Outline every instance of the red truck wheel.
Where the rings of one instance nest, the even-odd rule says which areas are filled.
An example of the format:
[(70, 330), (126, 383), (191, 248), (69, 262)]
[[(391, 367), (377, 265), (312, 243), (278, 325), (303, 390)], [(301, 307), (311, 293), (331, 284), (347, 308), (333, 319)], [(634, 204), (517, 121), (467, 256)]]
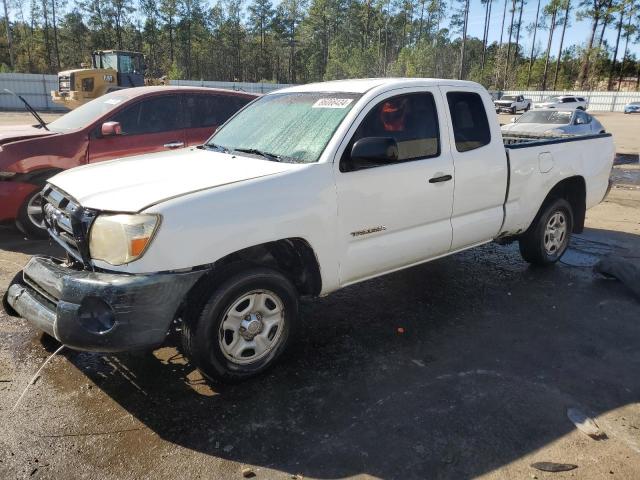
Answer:
[(42, 212), (42, 199), (41, 190), (39, 189), (29, 195), (20, 207), (16, 220), (16, 227), (29, 238), (47, 238), (48, 234), (44, 225), (44, 216)]

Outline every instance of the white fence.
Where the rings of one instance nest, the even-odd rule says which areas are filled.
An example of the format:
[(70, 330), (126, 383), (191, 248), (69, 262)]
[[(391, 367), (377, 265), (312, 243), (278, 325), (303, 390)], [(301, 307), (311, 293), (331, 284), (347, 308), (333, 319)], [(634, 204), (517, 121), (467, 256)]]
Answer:
[[(57, 89), (57, 75), (23, 74), (7, 73), (9, 74), (0, 74), (0, 110), (20, 110), (24, 108), (21, 102), (12, 95), (4, 91), (5, 88), (23, 96), (36, 110), (53, 110), (64, 111), (65, 108), (52, 102), (50, 96), (51, 91)], [(576, 92), (558, 91), (525, 91), (516, 90), (502, 92), (502, 94), (521, 94), (535, 102), (550, 96), (566, 94), (572, 94), (586, 97), (589, 102), (589, 111), (623, 111), (623, 106), (630, 101), (640, 101), (640, 92), (598, 92), (580, 91)], [(251, 93), (265, 93), (289, 86), (288, 84), (235, 82), (203, 81), (187, 80), (171, 80), (170, 85), (199, 86), (239, 90)]]
[(640, 92), (620, 92), (610, 91), (606, 92), (592, 91), (530, 91), (514, 90), (512, 91), (505, 91), (501, 93), (504, 95), (523, 95), (527, 98), (529, 98), (535, 102), (540, 101), (547, 97), (561, 95), (575, 95), (587, 98), (589, 104), (588, 111), (597, 111), (622, 112), (625, 104), (632, 101), (640, 101)]
[[(63, 106), (55, 104), (51, 99), (51, 91), (57, 89), (57, 75), (52, 75), (7, 73), (9, 74), (0, 74), (0, 110), (24, 110), (24, 105), (17, 98), (3, 89), (8, 89), (19, 95), (23, 96), (36, 110), (55, 111), (67, 111)], [(168, 83), (172, 85), (199, 86), (237, 90), (253, 93), (265, 93), (289, 86), (285, 84), (263, 83), (229, 82), (205, 81), (172, 80)]]
[(18, 98), (3, 90), (8, 89), (19, 95), (23, 96), (35, 110), (50, 110), (67, 111), (64, 107), (54, 104), (51, 100), (51, 91), (57, 89), (57, 75), (27, 74), (4, 73), (6, 74), (0, 74), (0, 110), (23, 110), (24, 106)]

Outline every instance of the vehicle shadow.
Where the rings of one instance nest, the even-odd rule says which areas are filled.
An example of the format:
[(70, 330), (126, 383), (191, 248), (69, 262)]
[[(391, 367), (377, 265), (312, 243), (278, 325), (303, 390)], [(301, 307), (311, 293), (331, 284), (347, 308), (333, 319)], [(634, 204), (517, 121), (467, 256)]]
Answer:
[[(640, 400), (639, 303), (619, 283), (598, 279), (587, 264), (567, 263), (551, 268), (531, 268), (520, 259), (516, 246), (489, 245), (350, 287), (325, 298), (302, 302), (300, 331), (286, 358), (267, 374), (239, 385), (223, 386), (206, 383), (175, 347), (168, 346), (148, 354), (101, 355), (66, 351), (67, 358), (104, 392), (163, 440), (218, 458), (316, 478), (336, 478), (364, 473), (388, 479), (477, 477), (532, 453), (538, 461), (580, 462), (573, 458), (546, 458), (545, 447), (575, 429), (566, 416), (567, 407), (576, 406), (596, 415)], [(617, 235), (624, 245), (640, 245), (638, 236), (594, 230), (586, 233), (583, 240), (589, 242), (593, 235)], [(97, 423), (109, 424), (111, 413), (88, 403), (80, 406), (91, 411)]]
[(59, 256), (63, 255), (63, 249), (49, 239), (36, 240), (32, 239), (27, 239), (18, 229), (13, 226), (7, 225), (0, 225), (0, 250), (15, 252), (31, 255), (44, 255)]

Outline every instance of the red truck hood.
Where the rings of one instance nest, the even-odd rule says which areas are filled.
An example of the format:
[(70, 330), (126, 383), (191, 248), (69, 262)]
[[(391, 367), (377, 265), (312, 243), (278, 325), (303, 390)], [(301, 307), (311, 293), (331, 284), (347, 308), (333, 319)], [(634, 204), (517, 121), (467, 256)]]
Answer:
[(0, 126), (0, 145), (16, 141), (56, 134), (56, 132), (47, 131), (42, 128), (38, 128), (31, 125), (21, 125), (15, 126)]

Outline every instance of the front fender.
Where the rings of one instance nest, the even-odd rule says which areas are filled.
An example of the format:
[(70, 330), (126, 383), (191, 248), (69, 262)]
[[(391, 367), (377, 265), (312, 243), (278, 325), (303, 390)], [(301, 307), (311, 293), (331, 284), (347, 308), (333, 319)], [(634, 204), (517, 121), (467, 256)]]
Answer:
[(94, 262), (100, 268), (131, 273), (145, 273), (167, 271), (176, 271), (209, 265), (226, 256), (246, 248), (287, 238), (299, 238), (305, 240), (315, 252), (322, 274), (323, 291), (334, 288), (338, 280), (337, 268), (338, 264), (335, 232), (337, 220), (336, 194), (331, 163), (310, 165), (283, 173), (200, 191), (171, 199), (148, 208), (143, 212), (162, 215), (162, 223), (147, 251), (141, 258), (127, 265), (113, 266), (100, 262)]

